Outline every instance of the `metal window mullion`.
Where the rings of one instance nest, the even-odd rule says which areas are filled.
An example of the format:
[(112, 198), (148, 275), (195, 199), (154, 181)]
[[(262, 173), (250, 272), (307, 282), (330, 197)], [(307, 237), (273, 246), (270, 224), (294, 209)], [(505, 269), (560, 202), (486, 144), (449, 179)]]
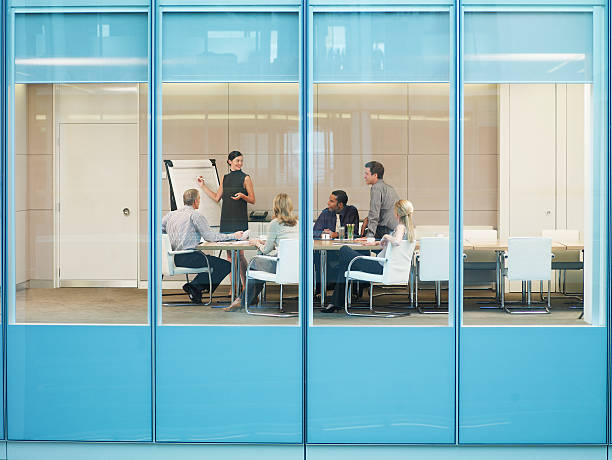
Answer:
[(160, 86), (158, 78), (159, 74), (158, 43), (159, 37), (158, 10), (156, 0), (150, 0), (149, 9), (149, 68), (147, 93), (148, 99), (148, 192), (149, 253), (148, 276), (148, 297), (149, 325), (151, 332), (151, 441), (156, 443), (156, 337), (158, 318), (158, 305), (160, 305), (160, 294), (161, 284), (158, 278), (161, 274), (159, 253), (161, 226), (160, 220), (161, 204), (161, 180), (160, 173), (161, 169), (156, 166), (161, 163), (158, 136), (158, 98)]

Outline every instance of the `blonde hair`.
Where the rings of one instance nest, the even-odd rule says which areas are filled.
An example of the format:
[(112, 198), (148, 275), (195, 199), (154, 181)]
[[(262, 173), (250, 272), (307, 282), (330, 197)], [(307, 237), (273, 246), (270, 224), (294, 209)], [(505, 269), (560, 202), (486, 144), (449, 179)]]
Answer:
[(285, 193), (280, 193), (275, 196), (273, 203), (273, 210), (274, 216), (280, 223), (284, 225), (294, 227), (297, 223), (297, 217), (293, 213), (293, 206), (291, 198)]
[(199, 196), (199, 194), (198, 190), (194, 189), (189, 189), (184, 192), (183, 197), (183, 201), (184, 205), (188, 205), (191, 206), (195, 203)]
[(407, 239), (411, 242), (415, 242), (415, 234), (413, 218), (414, 208), (413, 204), (409, 201), (404, 199), (396, 202), (394, 206), (395, 212), (399, 218), (400, 223), (405, 226), (407, 234)]

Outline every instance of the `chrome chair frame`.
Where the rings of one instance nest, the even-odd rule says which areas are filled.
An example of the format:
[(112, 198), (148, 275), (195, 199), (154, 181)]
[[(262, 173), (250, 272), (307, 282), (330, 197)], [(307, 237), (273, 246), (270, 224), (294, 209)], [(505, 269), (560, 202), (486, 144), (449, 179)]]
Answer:
[[(283, 306), (283, 284), (279, 283), (280, 289), (279, 313), (256, 312), (249, 310), (248, 299), (248, 294), (249, 276), (253, 262), (257, 260), (267, 260), (276, 262), (280, 261), (278, 256), (257, 255), (252, 258), (247, 267), (244, 292), (245, 294), (244, 299), (245, 312), (248, 314), (257, 316), (280, 317), (284, 318), (289, 317), (297, 317), (299, 313), (285, 313)], [(266, 281), (262, 280), (258, 280), (264, 282), (264, 290)]]

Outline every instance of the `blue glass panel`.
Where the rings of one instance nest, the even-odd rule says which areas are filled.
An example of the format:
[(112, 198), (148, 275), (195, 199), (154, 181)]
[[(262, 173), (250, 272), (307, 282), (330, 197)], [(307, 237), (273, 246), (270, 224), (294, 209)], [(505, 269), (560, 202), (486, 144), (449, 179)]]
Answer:
[(530, 327), (463, 327), (462, 332), (460, 386), (459, 437), (460, 443), (494, 444), (531, 444), (542, 443), (557, 444), (606, 443), (606, 355), (607, 333), (604, 327), (560, 327), (554, 328)]
[(45, 82), (140, 82), (147, 81), (147, 58), (148, 52), (147, 15), (140, 13), (69, 13), (61, 14), (34, 13), (30, 14), (17, 14), (15, 20), (15, 82), (20, 83)]
[(157, 328), (156, 441), (301, 443), (302, 438), (302, 333), (299, 327), (211, 326), (203, 327), (163, 326)]
[(299, 59), (299, 26), (297, 13), (224, 13), (206, 12), (204, 13), (166, 13), (163, 18), (162, 77), (164, 82), (177, 81), (298, 81)]
[(10, 440), (133, 441), (151, 441), (151, 405), (150, 328), (141, 326), (11, 325), (8, 330), (8, 435)]
[(454, 329), (446, 327), (310, 327), (309, 332), (307, 405), (309, 443), (453, 443), (455, 430)]
[(593, 19), (591, 13), (576, 13), (512, 12), (490, 13), (474, 12), (465, 14), (465, 36), (464, 40), (465, 82), (525, 82), (543, 82), (576, 83), (592, 81), (593, 36)]
[(450, 49), (449, 14), (444, 12), (391, 12), (389, 13), (317, 13), (314, 18), (314, 81), (322, 82), (372, 81), (449, 82), (449, 53)]

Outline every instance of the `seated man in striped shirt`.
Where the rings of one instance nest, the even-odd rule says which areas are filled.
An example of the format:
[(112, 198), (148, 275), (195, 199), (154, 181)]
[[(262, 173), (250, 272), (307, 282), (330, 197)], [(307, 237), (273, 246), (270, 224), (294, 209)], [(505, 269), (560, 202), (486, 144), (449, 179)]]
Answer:
[[(183, 198), (184, 207), (166, 214), (162, 220), (162, 233), (168, 234), (172, 250), (194, 250), (201, 240), (212, 242), (240, 239), (244, 232), (240, 231), (230, 234), (217, 233), (212, 231), (205, 217), (197, 211), (200, 205), (200, 194), (195, 188), (184, 191)], [(199, 273), (192, 282), (184, 284), (183, 288), (188, 294), (192, 302), (201, 304), (202, 291), (210, 289), (214, 291), (221, 282), (231, 272), (231, 264), (226, 260), (213, 256), (207, 256), (209, 265), (212, 270), (211, 277), (212, 286), (208, 286), (208, 273)], [(193, 268), (201, 268), (207, 266), (205, 255), (197, 250), (191, 253), (174, 255), (175, 266)]]

